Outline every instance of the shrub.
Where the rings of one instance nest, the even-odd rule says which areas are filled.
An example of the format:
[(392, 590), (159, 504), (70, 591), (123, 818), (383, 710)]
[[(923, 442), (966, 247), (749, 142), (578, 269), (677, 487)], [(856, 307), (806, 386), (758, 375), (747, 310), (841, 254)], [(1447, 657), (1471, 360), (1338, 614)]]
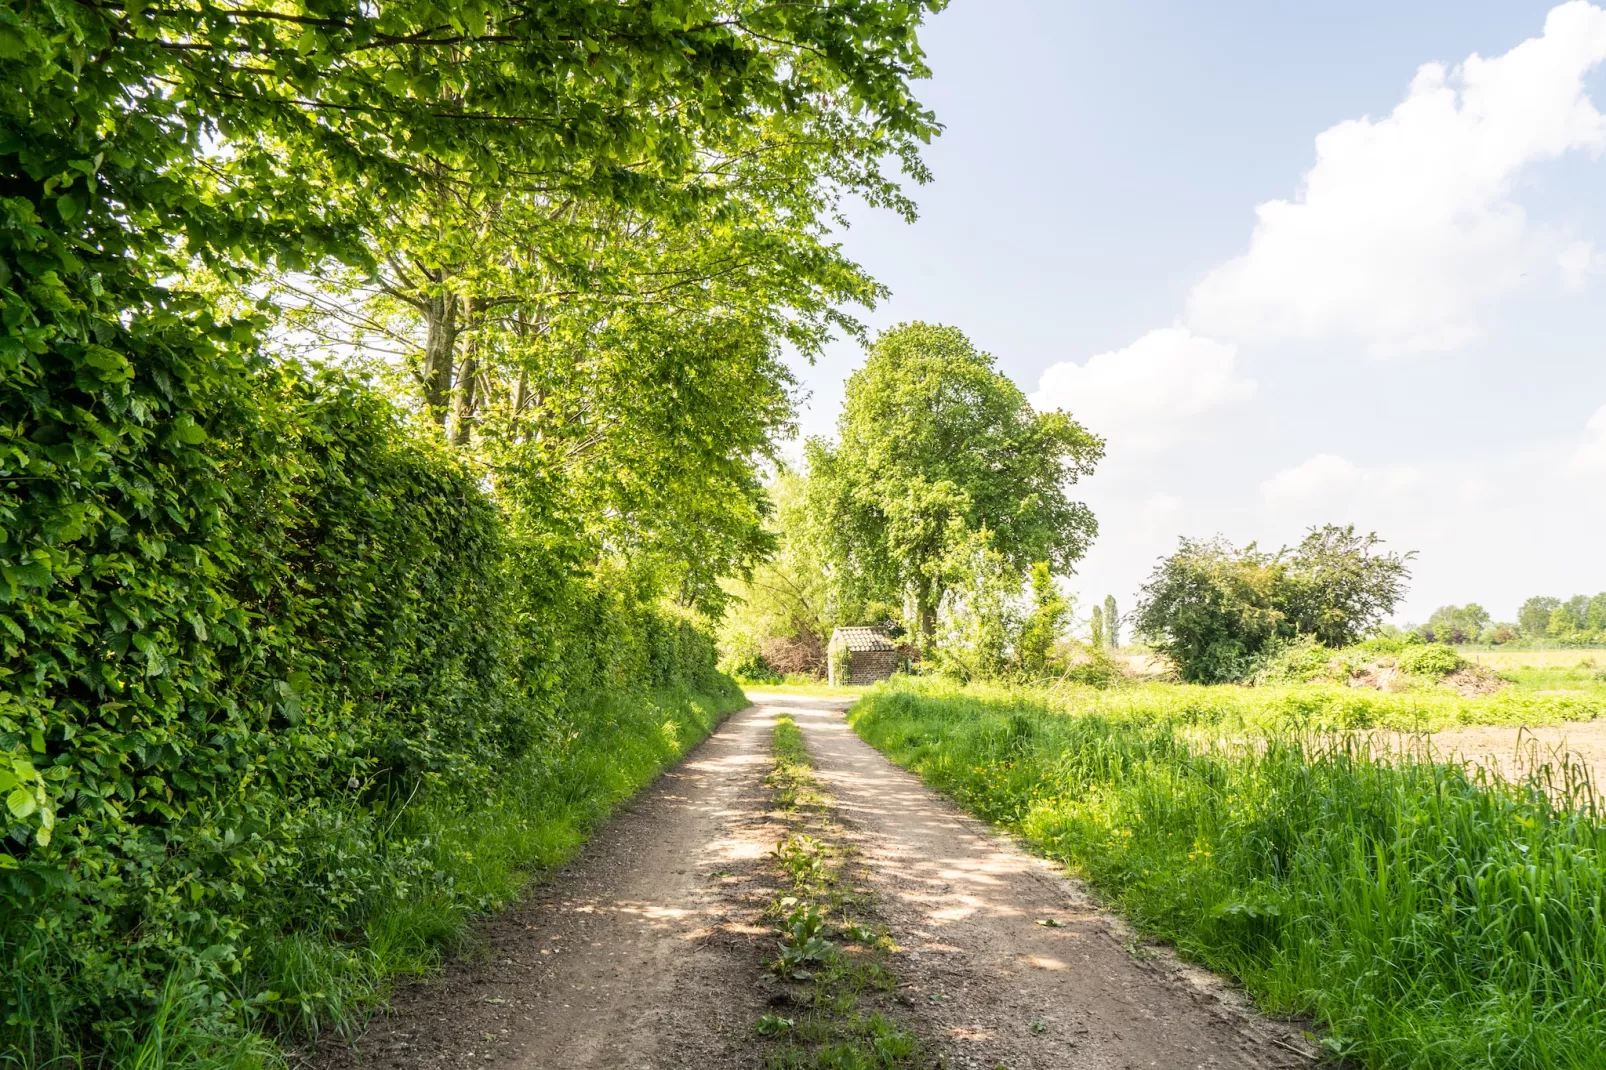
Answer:
[(724, 670), (739, 682), (750, 683), (779, 684), (785, 679), (784, 675), (775, 671), (760, 654), (749, 654), (731, 662)]
[(1438, 678), (1448, 675), (1464, 667), (1468, 663), (1449, 646), (1442, 644), (1426, 644), (1409, 648), (1400, 653), (1397, 664), (1400, 670), (1408, 674)]
[(1207, 683), (1245, 679), (1288, 640), (1301, 636), (1335, 649), (1355, 642), (1374, 628), (1404, 595), (1411, 556), (1380, 552), (1377, 535), (1358, 536), (1353, 527), (1326, 526), (1312, 529), (1298, 546), (1268, 553), (1251, 544), (1241, 550), (1222, 540), (1183, 540), (1177, 552), (1161, 561), (1146, 583), (1135, 620), (1136, 630), (1176, 664), (1182, 677), (1190, 682)]

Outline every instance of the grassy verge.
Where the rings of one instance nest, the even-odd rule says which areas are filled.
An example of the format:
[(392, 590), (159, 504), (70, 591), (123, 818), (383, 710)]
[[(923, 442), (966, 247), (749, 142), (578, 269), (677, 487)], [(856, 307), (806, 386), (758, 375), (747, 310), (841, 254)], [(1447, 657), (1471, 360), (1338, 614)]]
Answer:
[(1147, 719), (1131, 706), (1116, 716), (1098, 702), (1079, 712), (1061, 696), (990, 695), (930, 685), (872, 690), (852, 711), (849, 722), (865, 739), (978, 814), (1012, 829), (1043, 852), (1079, 870), (1118, 909), (1195, 960), (1238, 977), (1268, 1011), (1316, 1016), (1328, 1048), (1368, 1068), (1502, 1067), (1515, 1070), (1598, 1067), (1606, 1020), (1606, 831), (1576, 768), (1552, 768), (1552, 784), (1489, 782), (1456, 767), (1373, 754), (1362, 737), (1335, 740), (1271, 731), (1259, 745), (1198, 752), (1165, 703)]
[[(253, 1029), (233, 1037), (199, 1035), (192, 1023), (207, 1019), (192, 1003), (198, 996), (179, 990), (165, 992), (152, 1022), (131, 1023), (125, 1039), (113, 1038), (104, 1054), (86, 1065), (141, 1068), (282, 1067), (285, 1049), (306, 1043), (325, 1030), (358, 1027), (385, 1000), (394, 981), (429, 973), (450, 955), (464, 950), (472, 918), (505, 908), (542, 871), (567, 860), (619, 803), (641, 789), (747, 700), (733, 687), (713, 695), (673, 691), (599, 696), (568, 712), (574, 729), (561, 747), (528, 756), (480, 798), (420, 799), (401, 812), (380, 846), (390, 863), (411, 876), (382, 895), (356, 901), (340, 929), (309, 930), (290, 927), (254, 938), (239, 974), (238, 1000)], [(25, 1052), (0, 1053), (0, 1068), (43, 1065)]]
[(892, 992), (896, 982), (885, 961), (893, 945), (885, 932), (854, 915), (865, 901), (844, 879), (846, 852), (831, 836), (828, 801), (814, 777), (800, 731), (792, 719), (783, 715), (776, 722), (772, 743), (776, 764), (768, 782), (777, 808), (794, 828), (774, 849), (776, 865), (790, 883), (790, 891), (770, 904), (768, 913), (780, 933), (779, 955), (769, 967), (785, 986), (786, 1013), (765, 1014), (754, 1026), (760, 1035), (776, 1040), (767, 1064), (774, 1070), (888, 1070), (926, 1065), (917, 1038), (897, 1026), (877, 1010), (864, 1008), (865, 998)]

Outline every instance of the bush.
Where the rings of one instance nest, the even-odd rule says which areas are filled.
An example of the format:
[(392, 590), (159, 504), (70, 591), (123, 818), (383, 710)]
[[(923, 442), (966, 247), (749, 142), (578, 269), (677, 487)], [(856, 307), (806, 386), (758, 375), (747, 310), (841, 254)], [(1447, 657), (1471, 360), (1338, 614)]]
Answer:
[(784, 675), (773, 670), (760, 654), (749, 654), (732, 662), (723, 670), (741, 683), (779, 684), (785, 679)]
[(1353, 527), (1326, 526), (1312, 529), (1298, 546), (1268, 553), (1251, 544), (1241, 550), (1222, 540), (1182, 540), (1178, 551), (1160, 562), (1144, 587), (1135, 622), (1137, 631), (1173, 662), (1184, 679), (1202, 684), (1246, 679), (1289, 640), (1302, 637), (1334, 649), (1350, 645), (1375, 628), (1403, 597), (1411, 554), (1382, 553), (1377, 535), (1357, 535)]
[(1443, 644), (1426, 644), (1406, 649), (1400, 653), (1397, 664), (1401, 671), (1413, 675), (1441, 678), (1464, 667), (1468, 663), (1452, 648)]
[(405, 899), (430, 871), (430, 851), (399, 836), (398, 816), (411, 804), (449, 807), (454, 799), (484, 797), (508, 770), (561, 754), (577, 733), (568, 708), (591, 691), (614, 688), (720, 689), (711, 640), (690, 624), (642, 604), (606, 578), (580, 579), (533, 514), (514, 521), (482, 489), (483, 478), (442, 447), (409, 431), (386, 400), (336, 372), (193, 359), (90, 397), (70, 369), (42, 363), (33, 390), (0, 391), (4, 416), (0, 620), (6, 690), (0, 693), (0, 778), (19, 782), (0, 820), (0, 1046), (32, 1062), (132, 1044), (159, 1005), (180, 1000), (188, 1028), (219, 1037), (240, 1036), (248, 1021), (278, 1008), (239, 997), (250, 964), (299, 934), (346, 939), (374, 903)]

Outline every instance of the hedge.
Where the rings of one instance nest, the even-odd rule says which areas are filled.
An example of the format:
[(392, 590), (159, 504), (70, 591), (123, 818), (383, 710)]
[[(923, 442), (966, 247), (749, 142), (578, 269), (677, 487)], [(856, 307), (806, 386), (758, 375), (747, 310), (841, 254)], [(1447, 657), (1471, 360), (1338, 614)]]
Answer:
[(227, 1033), (274, 995), (240, 990), (253, 950), (295, 931), (342, 932), (375, 897), (406, 898), (411, 846), (386, 840), (410, 802), (473, 796), (530, 753), (565, 745), (568, 705), (598, 688), (721, 688), (710, 638), (617, 585), (587, 574), (534, 511), (514, 515), (486, 490), (486, 477), (410, 426), (386, 399), (340, 373), (233, 357), (226, 326), (187, 324), (184, 346), (127, 359), (82, 345), (0, 357), (0, 879), (0, 1047), (35, 1065), (64, 1052), (107, 1051), (128, 1043), (181, 988), (187, 1013)]

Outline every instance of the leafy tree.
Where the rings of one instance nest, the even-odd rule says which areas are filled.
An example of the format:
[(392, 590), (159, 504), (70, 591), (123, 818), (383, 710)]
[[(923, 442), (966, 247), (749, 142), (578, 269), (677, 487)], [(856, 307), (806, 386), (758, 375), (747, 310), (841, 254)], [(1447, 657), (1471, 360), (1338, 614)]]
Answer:
[(1106, 642), (1104, 612), (1100, 606), (1096, 605), (1091, 609), (1090, 622), (1090, 645), (1095, 648), (1104, 647)]
[(1209, 540), (1182, 540), (1177, 552), (1161, 560), (1144, 587), (1135, 618), (1136, 630), (1176, 664), (1184, 680), (1200, 683), (1216, 683), (1243, 678), (1258, 658), (1272, 649), (1279, 637), (1292, 631), (1279, 604), (1286, 577), (1278, 554), (1261, 552), (1252, 544), (1240, 550), (1220, 538)]
[(910, 604), (920, 636), (929, 641), (944, 594), (968, 577), (962, 570), (975, 557), (966, 548), (985, 530), (990, 551), (1017, 580), (1036, 561), (1047, 561), (1054, 572), (1067, 573), (1097, 530), (1087, 506), (1069, 499), (1066, 489), (1100, 460), (1104, 444), (1062, 412), (1033, 412), (1023, 393), (956, 329), (911, 322), (883, 333), (872, 346), (867, 363), (849, 379), (836, 443), (814, 438), (806, 446), (814, 508), (833, 537), (830, 559), (873, 599)]
[(1030, 677), (1041, 677), (1054, 668), (1055, 654), (1071, 612), (1070, 604), (1060, 591), (1048, 562), (1037, 562), (1032, 565), (1030, 576), (1030, 606), (1016, 643), (1016, 656), (1022, 671)]
[(1577, 631), (1586, 629), (1591, 602), (1589, 595), (1575, 595), (1566, 601), (1562, 607), (1573, 630)]
[(1118, 614), (1116, 601), (1113, 595), (1107, 595), (1104, 601), (1104, 617), (1108, 648), (1114, 649), (1120, 647), (1120, 619)]
[(1478, 641), (1492, 619), (1487, 610), (1474, 602), (1463, 606), (1448, 605), (1440, 607), (1433, 612), (1425, 625), (1418, 631), (1430, 642), (1457, 644)]
[(1353, 525), (1329, 525), (1312, 529), (1296, 547), (1280, 555), (1286, 562), (1286, 588), (1278, 600), (1295, 634), (1313, 636), (1319, 643), (1334, 649), (1357, 642), (1374, 628), (1404, 597), (1413, 552), (1402, 554), (1378, 551), (1382, 541), (1376, 534), (1358, 535)]
[(767, 526), (774, 540), (774, 551), (753, 566), (746, 576), (726, 582), (731, 601), (720, 623), (720, 645), (728, 659), (760, 657), (778, 671), (816, 673), (823, 670), (826, 646), (834, 627), (891, 617), (894, 607), (850, 600), (854, 586), (841, 583), (829, 566), (822, 567), (824, 537), (809, 505), (807, 481), (803, 475), (783, 466), (778, 469), (766, 488), (775, 504)]
[(1526, 600), (1518, 610), (1518, 622), (1522, 632), (1526, 637), (1541, 638), (1547, 635), (1553, 612), (1562, 607), (1561, 599), (1544, 596), (1536, 596)]
[(1586, 617), (1586, 626), (1591, 632), (1606, 633), (1606, 591), (1593, 597), (1590, 601)]
[(944, 572), (955, 579), (943, 603), (934, 655), (939, 671), (963, 681), (997, 679), (1005, 674), (1017, 649), (1023, 622), (1019, 602), (1022, 584), (1020, 572), (993, 546), (991, 533), (985, 529), (969, 533), (949, 548)]
[(1239, 679), (1283, 641), (1303, 636), (1327, 646), (1349, 645), (1371, 631), (1403, 598), (1411, 554), (1380, 553), (1377, 535), (1358, 536), (1352, 527), (1328, 526), (1312, 529), (1300, 545), (1268, 554), (1252, 544), (1240, 550), (1220, 538), (1206, 541), (1183, 540), (1177, 553), (1161, 560), (1145, 586), (1136, 617), (1136, 628), (1176, 663), (1185, 678), (1199, 683)]

